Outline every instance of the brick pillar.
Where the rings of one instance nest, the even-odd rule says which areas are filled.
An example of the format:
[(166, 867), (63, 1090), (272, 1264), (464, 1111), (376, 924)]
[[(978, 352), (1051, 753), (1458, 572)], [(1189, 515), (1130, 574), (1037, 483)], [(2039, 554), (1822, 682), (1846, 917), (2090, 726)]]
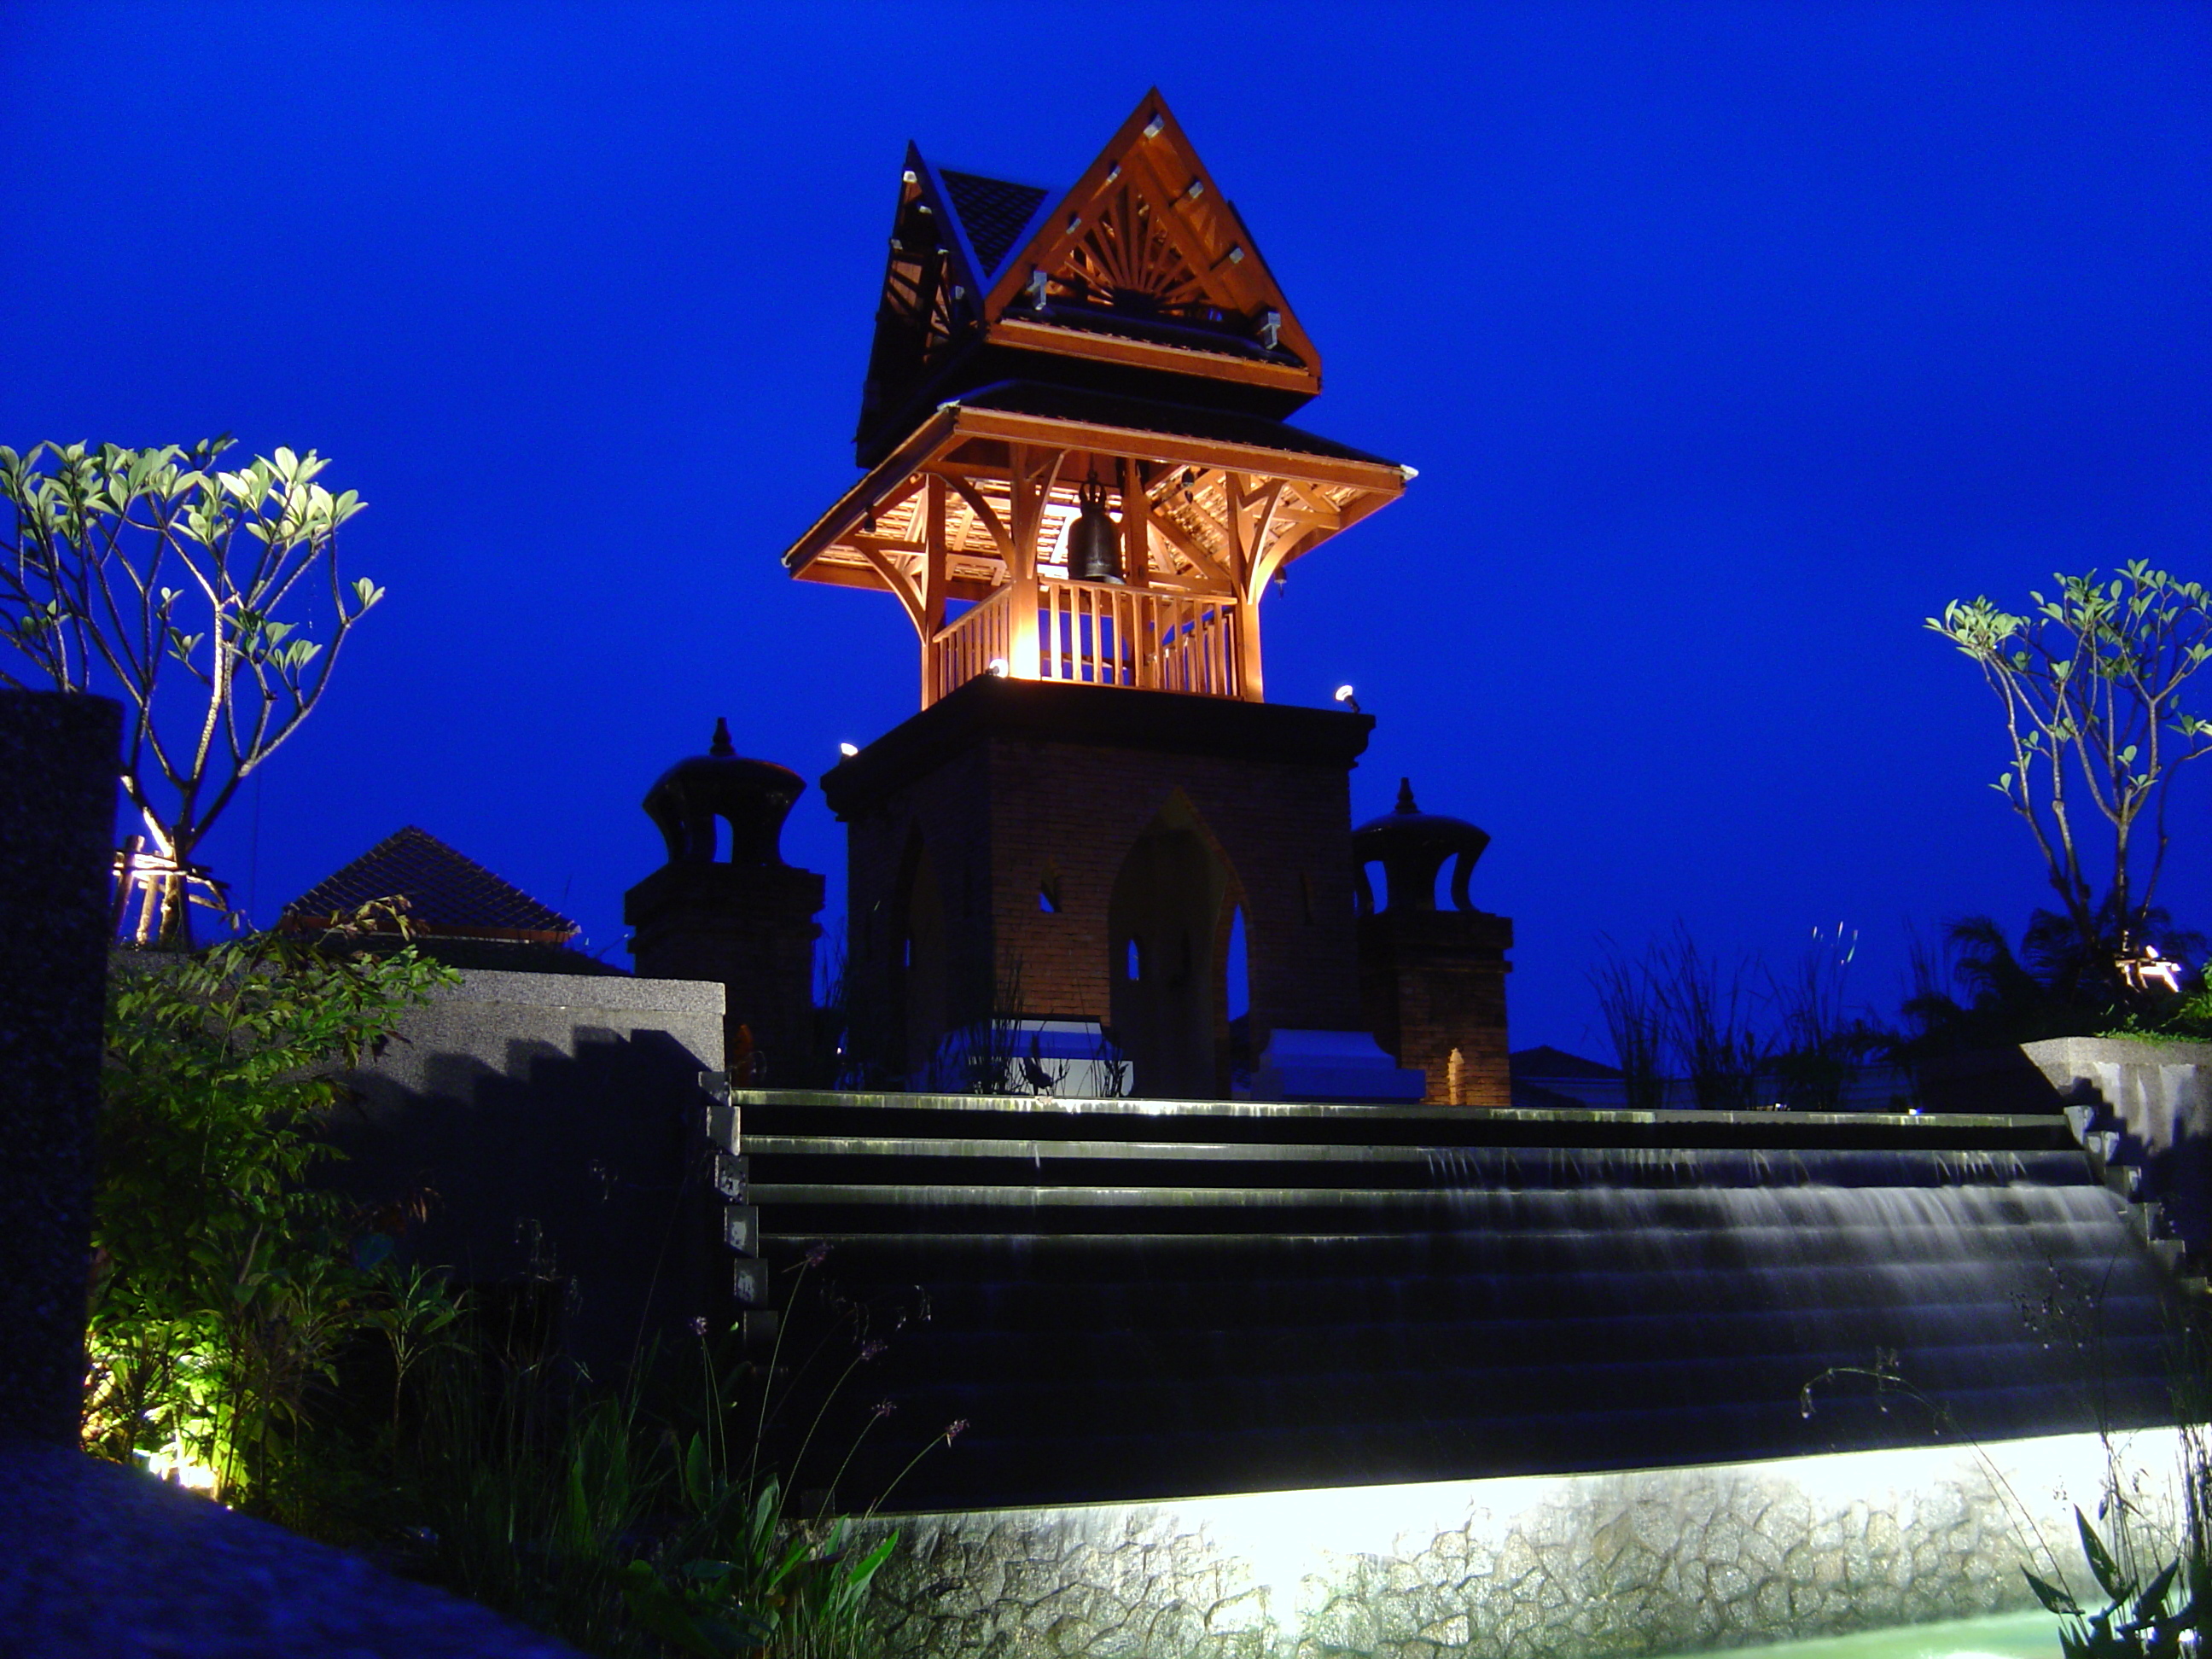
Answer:
[(629, 946), (639, 975), (656, 978), (720, 981), (726, 991), (726, 1030), (733, 1063), (740, 1025), (748, 1029), (758, 1065), (754, 1082), (769, 1087), (805, 1086), (830, 1081), (816, 1075), (813, 989), (814, 943), (823, 931), (815, 919), (825, 902), (823, 876), (787, 866), (672, 862), (628, 890), (623, 917), (636, 931)]
[(1427, 1077), (1426, 1103), (1450, 1103), (1449, 1060), (1455, 1048), (1461, 1053), (1461, 1105), (1486, 1108), (1510, 1105), (1505, 980), (1513, 933), (1510, 919), (1474, 910), (1424, 910), (1392, 908), (1358, 918), (1360, 972), (1364, 1006), (1378, 1043), (1404, 1067), (1421, 1069)]

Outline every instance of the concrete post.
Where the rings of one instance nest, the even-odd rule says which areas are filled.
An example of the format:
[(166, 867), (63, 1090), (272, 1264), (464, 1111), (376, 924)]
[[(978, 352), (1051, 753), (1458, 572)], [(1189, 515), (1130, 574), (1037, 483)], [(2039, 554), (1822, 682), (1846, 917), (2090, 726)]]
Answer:
[(0, 1437), (76, 1445), (79, 1434), (94, 1128), (99, 1095), (121, 708), (108, 699), (57, 693), (0, 691)]

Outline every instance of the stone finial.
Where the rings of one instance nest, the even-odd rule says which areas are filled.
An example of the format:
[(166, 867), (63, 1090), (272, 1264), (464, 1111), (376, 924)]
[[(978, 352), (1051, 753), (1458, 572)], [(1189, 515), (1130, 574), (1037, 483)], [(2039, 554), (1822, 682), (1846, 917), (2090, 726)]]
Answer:
[(714, 862), (716, 819), (727, 823), (730, 833), (729, 862), (735, 865), (782, 866), (779, 838), (785, 818), (806, 786), (798, 773), (772, 763), (737, 756), (725, 717), (718, 717), (708, 754), (682, 760), (662, 775), (645, 797), (642, 807), (662, 833), (671, 864)]
[(1448, 860), (1453, 861), (1451, 893), (1454, 908), (1462, 911), (1474, 910), (1468, 890), (1474, 866), (1491, 841), (1487, 833), (1465, 820), (1419, 811), (1408, 779), (1402, 778), (1394, 811), (1360, 826), (1352, 834), (1354, 854), (1359, 866), (1359, 902), (1364, 914), (1376, 909), (1365, 866), (1371, 862), (1382, 862), (1386, 875), (1386, 908), (1410, 911), (1434, 911), (1436, 877)]

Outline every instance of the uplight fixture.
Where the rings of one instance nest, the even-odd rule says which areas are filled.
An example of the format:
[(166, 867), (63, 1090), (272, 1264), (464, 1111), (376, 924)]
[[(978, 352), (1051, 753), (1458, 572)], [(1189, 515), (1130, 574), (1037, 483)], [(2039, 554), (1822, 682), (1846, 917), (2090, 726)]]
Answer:
[(848, 758), (854, 757), (860, 752), (858, 746), (849, 742), (841, 742), (838, 746), (841, 756)]
[(989, 660), (986, 670), (992, 677), (1003, 679), (1006, 678), (1008, 673), (1008, 664), (1004, 657), (994, 657)]
[(1355, 695), (1354, 687), (1348, 683), (1339, 686), (1334, 694), (1334, 700), (1345, 706), (1352, 713), (1358, 714), (1363, 712)]

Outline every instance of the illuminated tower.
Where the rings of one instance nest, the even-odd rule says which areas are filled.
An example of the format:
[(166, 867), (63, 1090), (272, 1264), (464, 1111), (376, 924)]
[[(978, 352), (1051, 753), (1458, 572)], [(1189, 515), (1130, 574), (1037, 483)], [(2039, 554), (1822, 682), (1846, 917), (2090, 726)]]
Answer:
[(908, 148), (856, 441), (865, 473), (783, 556), (799, 579), (890, 592), (919, 636), (921, 713), (827, 775), (823, 790), (850, 833), (850, 981), (857, 1042), (892, 1079), (914, 1075), (949, 1034), (1012, 1016), (1101, 1022), (1133, 1060), (1140, 1094), (1221, 1095), (1230, 1085), (1229, 939), (1243, 917), (1255, 1055), (1279, 1031), (1362, 1031), (1346, 778), (1373, 723), (1360, 714), (1265, 703), (1259, 605), (1279, 571), (1401, 495), (1412, 471), (1283, 422), (1321, 389), (1320, 360), (1242, 222), (1153, 91), (1070, 190), (1060, 192), (938, 167)]

